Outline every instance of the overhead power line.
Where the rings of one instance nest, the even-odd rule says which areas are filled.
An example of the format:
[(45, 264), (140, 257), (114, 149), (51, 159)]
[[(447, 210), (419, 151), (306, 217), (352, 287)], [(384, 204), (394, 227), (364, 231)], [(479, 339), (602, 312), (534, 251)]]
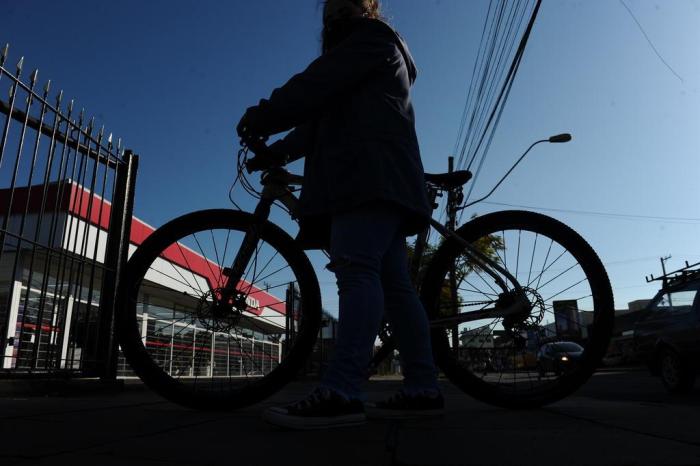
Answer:
[(466, 195), (465, 202), (468, 200), (484, 165), (511, 90), (536, 18), (541, 4), (541, 0), (491, 0), (485, 22), (463, 113), (459, 128), (455, 156), (457, 160), (457, 169), (466, 169), (474, 172), (471, 186)]
[(620, 2), (627, 11), (634, 21), (644, 36), (650, 46), (654, 52), (661, 61), (682, 83), (684, 82), (683, 78), (669, 65), (659, 52), (634, 14), (630, 8), (626, 4), (623, 0), (619, 0)]
[(485, 201), (484, 200), (483, 204), (523, 209), (574, 214), (583, 215), (632, 220), (638, 220), (658, 222), (686, 224), (696, 224), (700, 223), (700, 218), (690, 217), (681, 217), (659, 216), (644, 215), (604, 212), (567, 209), (550, 208), (506, 203)]
[[(468, 88), (468, 91), (466, 101), (461, 120), (457, 138), (454, 148), (453, 154), (457, 154), (464, 131), (467, 119), (468, 119), (468, 112), (472, 99), (473, 83), (474, 79)], [(480, 61), (479, 59), (486, 34), (486, 30), (489, 23), (488, 18), (490, 17), (493, 0), (491, 0), (489, 4), (489, 9), (487, 13), (487, 19), (484, 24), (478, 49), (479, 53), (474, 62), (474, 66), (472, 72), (472, 76), (476, 76)]]

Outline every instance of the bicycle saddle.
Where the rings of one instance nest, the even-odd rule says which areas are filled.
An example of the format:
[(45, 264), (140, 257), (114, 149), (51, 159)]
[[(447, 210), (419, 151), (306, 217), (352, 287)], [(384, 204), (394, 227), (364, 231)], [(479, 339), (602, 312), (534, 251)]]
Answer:
[(462, 170), (460, 171), (455, 171), (450, 173), (434, 174), (425, 173), (425, 181), (433, 184), (443, 189), (452, 189), (465, 185), (472, 177), (472, 173), (467, 170)]

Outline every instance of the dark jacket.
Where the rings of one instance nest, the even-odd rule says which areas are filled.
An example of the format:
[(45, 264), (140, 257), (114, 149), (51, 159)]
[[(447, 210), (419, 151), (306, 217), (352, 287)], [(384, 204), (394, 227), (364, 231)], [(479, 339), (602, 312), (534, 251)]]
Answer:
[(362, 18), (357, 20), (349, 36), (310, 64), (306, 70), (295, 76), (247, 113), (249, 127), (256, 134), (266, 136), (294, 128), (287, 136), (271, 146), (274, 150), (284, 152), (294, 159), (306, 156), (303, 187), (301, 197), (302, 235), (308, 245), (325, 243), (329, 229), (328, 219), (333, 214), (369, 202), (388, 201), (407, 211), (405, 234), (416, 234), (427, 222), (431, 214), (424, 183), (424, 174), (415, 130), (414, 113), (410, 97), (410, 89), (417, 75), (415, 65), (404, 41), (391, 27), (382, 21)]

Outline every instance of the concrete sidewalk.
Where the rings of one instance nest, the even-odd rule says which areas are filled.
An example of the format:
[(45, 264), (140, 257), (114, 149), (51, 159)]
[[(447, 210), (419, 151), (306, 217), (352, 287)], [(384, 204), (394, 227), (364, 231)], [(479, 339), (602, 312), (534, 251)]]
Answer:
[[(278, 465), (283, 464), (324, 465), (584, 465), (700, 465), (700, 403), (663, 403), (611, 400), (578, 395), (541, 410), (512, 412), (477, 403), (449, 384), (444, 383), (447, 411), (445, 419), (419, 422), (370, 422), (362, 427), (314, 432), (296, 432), (281, 430), (263, 423), (259, 417), (261, 410), (270, 405), (292, 401), (306, 394), (312, 386), (308, 383), (293, 383), (271, 400), (233, 413), (216, 414), (191, 411), (164, 401), (147, 390), (130, 384), (119, 394), (99, 394), (63, 397), (0, 397), (0, 465), (226, 465)], [(370, 399), (382, 399), (400, 386), (398, 381), (374, 381), (369, 384)]]

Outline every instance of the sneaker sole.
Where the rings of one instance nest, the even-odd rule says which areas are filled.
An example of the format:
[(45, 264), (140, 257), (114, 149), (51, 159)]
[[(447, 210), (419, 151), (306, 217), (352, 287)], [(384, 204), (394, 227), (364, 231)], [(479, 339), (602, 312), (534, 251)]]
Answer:
[(367, 418), (364, 413), (341, 416), (329, 417), (307, 417), (293, 416), (269, 410), (263, 411), (262, 419), (268, 423), (280, 427), (296, 430), (312, 430), (358, 426), (366, 423)]

